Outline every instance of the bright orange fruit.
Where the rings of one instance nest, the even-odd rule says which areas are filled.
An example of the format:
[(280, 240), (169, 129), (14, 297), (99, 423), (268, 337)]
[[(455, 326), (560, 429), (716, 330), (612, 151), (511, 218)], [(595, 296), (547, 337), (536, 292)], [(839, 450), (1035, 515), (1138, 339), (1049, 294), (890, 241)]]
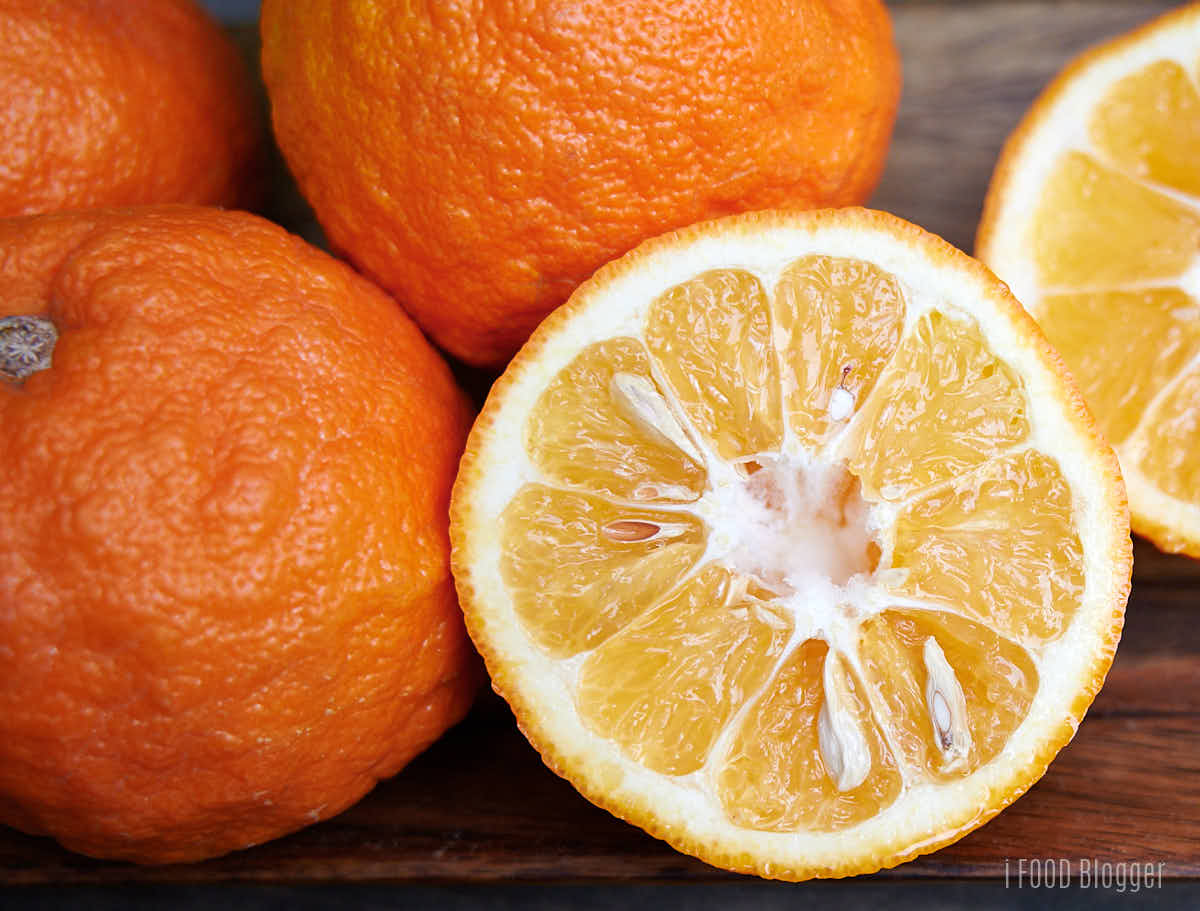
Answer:
[[(42, 216), (0, 222), (0, 526), (0, 822), (53, 837), (83, 853), (148, 862), (195, 860), (250, 845), (338, 813), (411, 758), (466, 712), (478, 676), (448, 570), (447, 500), (471, 414), (443, 361), (393, 301), (342, 264), (256, 216), (191, 206)], [(23, 377), (53, 342), (50, 366)]]
[(182, 202), (244, 206), (253, 202), (259, 193), (262, 128), (245, 66), (232, 43), (194, 0), (0, 0), (0, 213), (5, 216), (109, 205)]
[(543, 317), (599, 266), (656, 233), (718, 215), (771, 206), (806, 207), (864, 202), (882, 171), (899, 94), (899, 64), (886, 9), (879, 0), (810, 0), (766, 4), (750, 0), (451, 0), (403, 2), (396, 0), (265, 0), (262, 12), (263, 66), (278, 143), (332, 243), (398, 297), (436, 342), (467, 362), (496, 365), (507, 361)]
[(1105, 676), (1120, 634), (1131, 566), (1128, 513), (1118, 467), (1058, 358), (1006, 288), (978, 263), (921, 230), (884, 213), (848, 209), (805, 213), (765, 212), (719, 219), (652, 240), (601, 270), (540, 326), (494, 387), (469, 439), (452, 499), (453, 566), (468, 627), (499, 690), (545, 761), (596, 803), (712, 864), (783, 879), (857, 874), (893, 865), (953, 841), (992, 817), (1028, 788), (1072, 735)]

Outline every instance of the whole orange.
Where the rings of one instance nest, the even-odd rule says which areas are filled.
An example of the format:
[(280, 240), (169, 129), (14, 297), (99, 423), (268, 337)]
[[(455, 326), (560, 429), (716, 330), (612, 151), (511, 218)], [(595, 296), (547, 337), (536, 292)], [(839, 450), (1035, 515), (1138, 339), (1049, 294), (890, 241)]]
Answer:
[[(401, 767), (467, 711), (477, 677), (448, 570), (447, 500), (471, 414), (446, 365), (392, 300), (342, 264), (254, 215), (180, 206), (37, 216), (0, 223), (0, 427), (0, 821), (94, 855), (146, 862), (189, 861), (247, 846), (336, 814)], [(37, 372), (40, 351), (53, 342), (50, 366)]]
[(706, 218), (757, 208), (833, 206), (864, 202), (881, 174), (898, 100), (899, 64), (886, 8), (877, 0), (453, 0), (264, 0), (262, 10), (263, 66), (278, 143), (332, 243), (398, 298), (436, 342), (467, 362), (492, 366), (508, 360), (540, 320), (600, 265), (652, 235)]
[(260, 176), (262, 128), (246, 68), (232, 43), (194, 0), (0, 0), (0, 217), (96, 206), (180, 202), (247, 206), (255, 200)]

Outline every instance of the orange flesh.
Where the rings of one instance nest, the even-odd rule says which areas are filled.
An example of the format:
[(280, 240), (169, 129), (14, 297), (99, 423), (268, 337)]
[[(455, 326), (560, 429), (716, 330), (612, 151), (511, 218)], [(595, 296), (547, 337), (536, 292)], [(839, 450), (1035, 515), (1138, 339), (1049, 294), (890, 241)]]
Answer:
[[(1110, 441), (1119, 448), (1123, 459), (1133, 459), (1152, 484), (1168, 494), (1194, 503), (1200, 499), (1190, 453), (1196, 452), (1193, 412), (1200, 399), (1182, 392), (1191, 383), (1179, 379), (1200, 354), (1200, 307), (1177, 283), (1194, 265), (1200, 251), (1200, 164), (1194, 151), (1200, 146), (1200, 92), (1193, 72), (1173, 60), (1156, 61), (1116, 81), (1089, 116), (1087, 136), (1094, 152), (1065, 151), (1048, 179), (1033, 222), (1031, 245), (1039, 281), (1046, 289), (1037, 314), (1050, 340), (1061, 351)], [(1146, 427), (1153, 454), (1144, 457), (1122, 448), (1141, 423)], [(1150, 413), (1154, 399), (1172, 384), (1184, 383)]]
[[(791, 621), (767, 605), (736, 590), (729, 572), (710, 566), (676, 595), (652, 609), (590, 653), (581, 670), (578, 696), (581, 715), (603, 735), (619, 742), (630, 756), (650, 769), (667, 774), (686, 774), (700, 769), (721, 730), (746, 698), (764, 684), (791, 634)], [(721, 670), (714, 674), (713, 656), (720, 656)]]
[(746, 717), (718, 778), (721, 800), (731, 820), (742, 826), (773, 831), (792, 831), (802, 828), (829, 830), (844, 828), (876, 814), (894, 801), (901, 791), (902, 781), (893, 756), (869, 711), (860, 682), (849, 681), (853, 713), (867, 733), (872, 760), (871, 771), (865, 781), (854, 790), (838, 791), (827, 772), (818, 742), (817, 723), (823, 695), (822, 672), (825, 661), (830, 660), (827, 645), (811, 638), (798, 647)]
[(1145, 443), (1134, 451), (1133, 458), (1139, 470), (1145, 475), (1155, 478), (1166, 493), (1189, 502), (1200, 502), (1200, 465), (1195, 458), (1195, 453), (1200, 452), (1200, 415), (1195, 404), (1200, 401), (1200, 368), (1191, 367), (1158, 404), (1148, 419)]
[(1050, 178), (1035, 215), (1033, 243), (1041, 286), (1057, 290), (1102, 289), (1129, 283), (1175, 278), (1185, 272), (1200, 247), (1200, 212), (1117, 171), (1103, 166), (1081, 152), (1067, 152)]
[(670, 290), (656, 301), (647, 330), (648, 347), (664, 371), (685, 413), (723, 459), (729, 461), (778, 448), (782, 438), (780, 387), (776, 356), (772, 342), (768, 299), (756, 277), (739, 270), (710, 271)]
[(980, 471), (922, 496), (903, 510), (896, 524), (893, 566), (909, 571), (898, 592), (957, 609), (1020, 641), (1047, 642), (1064, 633), (1083, 594), (1082, 548), (1074, 527), (1070, 490), (1053, 460), (1029, 449), (1018, 455), (1001, 457), (985, 464)]
[(527, 485), (508, 506), (503, 517), (503, 533), (509, 544), (503, 555), (502, 573), (522, 620), (541, 645), (557, 657), (568, 657), (601, 643), (640, 613), (645, 605), (656, 602), (703, 555), (705, 539), (703, 524), (690, 515), (622, 507), (601, 498), (539, 485)]
[(1049, 340), (1061, 351), (1105, 434), (1114, 446), (1123, 442), (1133, 433), (1155, 394), (1200, 353), (1200, 309), (1181, 289), (1167, 287), (1133, 291), (1057, 294), (1044, 298), (1040, 317)]
[[(905, 298), (895, 277), (865, 262), (810, 255), (791, 264), (773, 289), (743, 270), (708, 271), (667, 291), (651, 304), (644, 343), (630, 336), (592, 344), (553, 380), (535, 407), (526, 433), (527, 449), (545, 483), (526, 483), (503, 514), (502, 573), (519, 618), (531, 637), (554, 657), (581, 656), (573, 691), (579, 714), (593, 733), (616, 744), (629, 759), (663, 775), (707, 774), (731, 822), (768, 831), (839, 830), (882, 812), (911, 784), (960, 778), (994, 758), (1024, 718), (1038, 685), (1036, 650), (1063, 633), (1082, 596), (1082, 559), (1069, 488), (1053, 460), (1030, 448), (1026, 393), (1015, 373), (992, 354), (978, 326), (967, 317), (931, 311), (905, 325)], [(691, 455), (630, 416), (612, 386), (614, 374), (645, 376), (698, 445)], [(843, 727), (861, 740), (869, 768), (860, 781), (838, 781), (837, 761), (820, 740), (826, 662), (831, 662)], [(929, 686), (961, 688), (970, 749), (955, 760), (935, 726)], [(868, 585), (919, 606), (866, 609), (854, 586)], [(903, 502), (894, 525), (871, 531), (875, 505), (887, 499)], [(734, 545), (714, 544), (713, 509), (726, 505)], [(956, 682), (948, 687), (928, 662), (926, 639), (935, 641)], [(810, 544), (817, 539), (838, 540), (835, 555)], [(789, 454), (797, 447), (818, 462), (800, 464)], [(815, 630), (814, 599), (829, 599)], [(851, 633), (833, 640), (819, 630), (836, 626)], [(837, 388), (851, 393), (835, 416)]]
[(897, 500), (927, 486), (957, 477), (1024, 439), (1029, 433), (1023, 392), (1013, 372), (989, 352), (976, 325), (949, 319), (935, 311), (919, 319), (915, 331), (901, 346), (879, 383), (888, 393), (871, 397), (850, 441), (850, 468), (861, 478), (865, 490), (887, 500)]
[(1106, 154), (1113, 163), (1131, 175), (1194, 195), (1200, 195), (1200, 169), (1196, 164), (1195, 150), (1200, 147), (1200, 96), (1194, 83), (1182, 66), (1172, 61), (1159, 61), (1119, 81), (1093, 114), (1089, 135), (1097, 149)]
[[(1037, 686), (1037, 673), (1025, 649), (984, 626), (949, 613), (896, 609), (877, 615), (864, 623), (860, 651), (868, 678), (885, 706), (884, 723), (890, 725), (910, 767), (920, 768), (932, 779), (960, 778), (995, 756), (1026, 713)], [(937, 640), (965, 693), (972, 747), (965, 765), (949, 770), (938, 749), (924, 693), (926, 678), (921, 652), (925, 640), (932, 635)]]
[(527, 436), (529, 454), (549, 479), (611, 497), (636, 501), (685, 501), (697, 499), (707, 480), (704, 469), (683, 453), (643, 429), (615, 408), (610, 389), (614, 375), (621, 372), (645, 378), (652, 383), (648, 354), (638, 340), (619, 337), (589, 348), (555, 379), (531, 415)]
[(810, 445), (822, 442), (834, 424), (829, 415), (830, 397), (838, 387), (850, 393), (855, 404), (865, 401), (899, 341), (904, 315), (904, 298), (894, 279), (875, 265), (856, 260), (809, 255), (788, 267), (778, 285), (773, 313), (782, 341), (784, 382), (790, 391), (786, 401), (792, 431), (803, 442)]

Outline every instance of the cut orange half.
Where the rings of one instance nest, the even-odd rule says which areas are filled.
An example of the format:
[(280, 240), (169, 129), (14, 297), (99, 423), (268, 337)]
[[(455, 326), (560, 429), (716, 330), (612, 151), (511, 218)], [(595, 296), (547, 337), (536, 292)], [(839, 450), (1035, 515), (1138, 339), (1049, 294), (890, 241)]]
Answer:
[(595, 803), (714, 865), (785, 879), (856, 874), (890, 866), (953, 841), (990, 818), (1030, 786), (1071, 736), (1103, 680), (1119, 638), (1131, 567), (1127, 512), (1118, 467), (1052, 350), (1003, 285), (975, 261), (915, 227), (881, 212), (844, 210), (807, 213), (763, 213), (717, 220), (659, 238), (602, 269), (540, 327), (495, 386), (469, 440), (452, 503), (453, 566), (469, 630), (522, 728), (548, 764)]
[(1099, 423), (1119, 455), (1128, 488), (1133, 528), (1165, 550), (1200, 557), (1200, 154), (1200, 5), (1193, 4), (1090, 52), (1073, 63), (1042, 93), (1008, 142), (992, 180), (977, 241), (977, 255), (1009, 284), (1067, 361)]

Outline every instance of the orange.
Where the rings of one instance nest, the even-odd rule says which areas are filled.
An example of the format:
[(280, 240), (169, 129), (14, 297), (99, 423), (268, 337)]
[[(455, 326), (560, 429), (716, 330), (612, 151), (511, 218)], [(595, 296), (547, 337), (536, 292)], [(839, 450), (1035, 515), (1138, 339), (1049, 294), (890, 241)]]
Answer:
[(438, 344), (470, 364), (499, 365), (508, 360), (536, 325), (599, 266), (650, 236), (709, 217), (770, 206), (806, 207), (864, 202), (881, 174), (899, 94), (899, 63), (885, 6), (878, 0), (810, 0), (766, 4), (751, 0), (437, 0), (265, 0), (262, 11), (263, 69), (278, 143), (333, 245), (394, 294)]
[(1037, 780), (1074, 732), (1106, 675), (1120, 634), (1132, 567), (1128, 512), (1118, 466), (1056, 354), (1005, 287), (979, 263), (913, 226), (880, 212), (754, 213), (711, 221), (650, 241), (602, 269), (540, 326), (494, 387), (468, 441), (450, 507), (454, 574), (469, 629), (496, 686), (547, 763), (596, 803), (711, 864), (777, 878), (851, 875), (886, 868), (951, 842), (993, 817)]
[(1080, 56), (1046, 88), (1007, 143), (991, 182), (977, 240), (978, 255), (1009, 284), (1066, 359), (1118, 455), (1129, 491), (1133, 528), (1164, 550), (1200, 558), (1200, 160), (1200, 2), (1173, 11)]
[(255, 202), (260, 181), (261, 125), (245, 65), (232, 44), (194, 0), (0, 0), (0, 157), (0, 217), (108, 205), (180, 202), (242, 206)]
[(394, 302), (344, 265), (261, 219), (242, 213), (181, 206), (38, 216), (0, 221), (0, 359), (7, 377), (0, 384), (0, 821), (93, 855), (147, 862), (195, 860), (247, 846), (336, 814), (407, 762), (467, 710), (477, 676), (448, 569), (447, 499), (471, 413), (443, 361)]

